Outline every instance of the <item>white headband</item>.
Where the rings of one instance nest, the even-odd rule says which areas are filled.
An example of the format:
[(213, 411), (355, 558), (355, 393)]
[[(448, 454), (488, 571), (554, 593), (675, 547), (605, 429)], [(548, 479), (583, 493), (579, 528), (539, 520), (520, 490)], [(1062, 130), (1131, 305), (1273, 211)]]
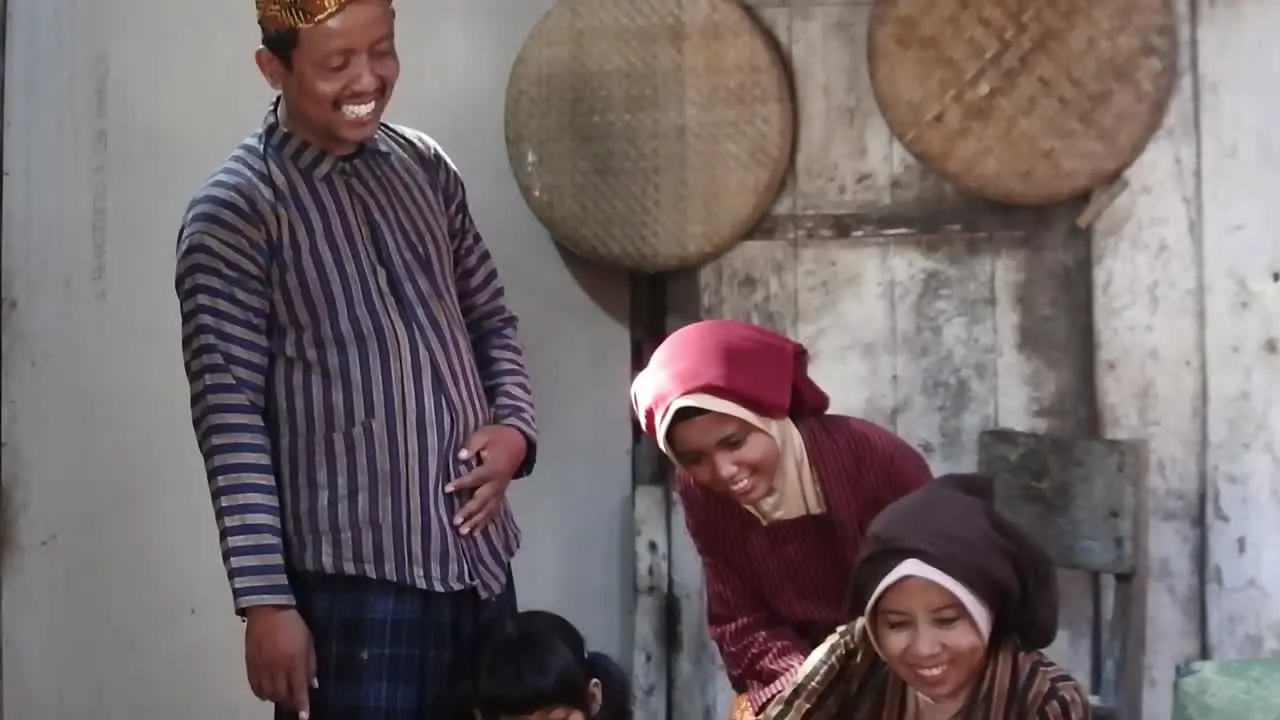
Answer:
[[(989, 640), (992, 627), (992, 614), (989, 607), (963, 584), (947, 574), (920, 560), (912, 558), (902, 562), (886, 575), (876, 588), (869, 598), (864, 615), (870, 618), (876, 603), (891, 586), (908, 577), (916, 577), (930, 581), (944, 588), (956, 597), (966, 610), (979, 630), (984, 643)], [(877, 643), (874, 631), (869, 634), (877, 653), (884, 655)]]

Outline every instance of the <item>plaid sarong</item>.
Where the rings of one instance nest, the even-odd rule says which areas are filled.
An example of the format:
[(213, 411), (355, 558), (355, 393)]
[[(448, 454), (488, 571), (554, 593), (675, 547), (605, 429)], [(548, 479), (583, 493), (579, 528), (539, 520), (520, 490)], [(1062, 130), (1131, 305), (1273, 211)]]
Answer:
[[(505, 592), (490, 600), (482, 600), (475, 591), (433, 592), (365, 578), (310, 574), (294, 576), (291, 583), (300, 611), (313, 636), (317, 658), (319, 688), (311, 694), (311, 720), (408, 720), (469, 718), (472, 674), (481, 627), (496, 617), (515, 614), (516, 597), (509, 575)], [(296, 714), (276, 708), (275, 720), (296, 720)]]

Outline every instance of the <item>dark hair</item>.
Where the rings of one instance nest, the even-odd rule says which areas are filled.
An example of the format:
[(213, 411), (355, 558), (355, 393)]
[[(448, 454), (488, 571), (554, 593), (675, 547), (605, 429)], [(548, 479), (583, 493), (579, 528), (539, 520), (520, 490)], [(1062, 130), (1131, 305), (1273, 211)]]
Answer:
[[(557, 613), (540, 610), (522, 611), (491, 630), (477, 675), (477, 709), (484, 720), (506, 714), (527, 714), (557, 706), (572, 707), (590, 715), (590, 680), (599, 680), (601, 687), (601, 704), (593, 718), (597, 720), (632, 720), (630, 679), (625, 670), (611, 657), (604, 653), (587, 651), (585, 638), (575, 625)], [(552, 675), (572, 675), (563, 666), (566, 657), (574, 664), (583, 683), (581, 691), (569, 691), (567, 681), (563, 692), (544, 692), (540, 687), (552, 685), (546, 678)], [(552, 650), (548, 639), (554, 640), (568, 655)], [(524, 665), (525, 661), (539, 670), (531, 673)], [(488, 689), (496, 685), (505, 686), (495, 693)]]
[(599, 680), (601, 687), (601, 703), (594, 720), (631, 720), (631, 685), (629, 676), (613, 658), (602, 652), (588, 652), (585, 638), (576, 626), (561, 615), (548, 611), (532, 610), (519, 613), (518, 618), (521, 627), (548, 633), (559, 639), (576, 657), (581, 659), (583, 671), (588, 678)]
[(630, 677), (610, 655), (598, 652), (590, 652), (587, 656), (586, 663), (589, 677), (599, 680), (601, 687), (601, 704), (594, 720), (633, 720)]
[(262, 29), (261, 45), (279, 59), (286, 68), (292, 69), (293, 55), (298, 45), (300, 32), (296, 29), (274, 30)]
[(562, 616), (553, 612), (541, 610), (520, 611), (516, 616), (519, 628), (549, 633), (561, 641), (577, 657), (585, 659), (587, 655), (585, 638), (575, 625)]
[(702, 408), (690, 406), (684, 406), (675, 411), (668, 426), (666, 439), (667, 443), (671, 443), (671, 437), (676, 427), (682, 423), (704, 415), (710, 414), (711, 411)]
[(585, 665), (585, 656), (576, 654), (554, 633), (525, 620), (522, 613), (489, 632), (477, 665), (475, 689), (475, 709), (482, 720), (498, 720), (509, 715), (526, 715), (550, 708), (567, 707), (591, 714), (590, 680)]
[(668, 428), (673, 428), (680, 423), (711, 413), (708, 409), (690, 406), (686, 406), (677, 410), (673, 416)]

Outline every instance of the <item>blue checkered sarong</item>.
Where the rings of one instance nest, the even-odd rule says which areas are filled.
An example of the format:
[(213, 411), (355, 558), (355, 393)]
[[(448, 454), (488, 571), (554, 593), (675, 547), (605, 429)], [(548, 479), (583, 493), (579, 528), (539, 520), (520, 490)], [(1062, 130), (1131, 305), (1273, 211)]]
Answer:
[[(311, 694), (311, 720), (412, 720), (470, 718), (469, 695), (480, 627), (497, 616), (515, 614), (515, 591), (509, 578), (504, 594), (484, 602), (475, 591), (437, 593), (365, 578), (307, 574), (294, 577), (291, 583), (301, 613), (312, 634), (316, 650), (319, 688)], [(296, 720), (296, 714), (276, 708), (275, 720)]]

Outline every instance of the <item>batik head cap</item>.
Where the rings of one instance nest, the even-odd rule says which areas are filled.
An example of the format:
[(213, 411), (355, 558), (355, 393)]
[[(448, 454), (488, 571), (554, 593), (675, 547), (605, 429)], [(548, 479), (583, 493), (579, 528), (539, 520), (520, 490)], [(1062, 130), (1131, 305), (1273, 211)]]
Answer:
[(259, 25), (266, 31), (283, 31), (307, 28), (324, 22), (351, 4), (352, 0), (255, 0)]

